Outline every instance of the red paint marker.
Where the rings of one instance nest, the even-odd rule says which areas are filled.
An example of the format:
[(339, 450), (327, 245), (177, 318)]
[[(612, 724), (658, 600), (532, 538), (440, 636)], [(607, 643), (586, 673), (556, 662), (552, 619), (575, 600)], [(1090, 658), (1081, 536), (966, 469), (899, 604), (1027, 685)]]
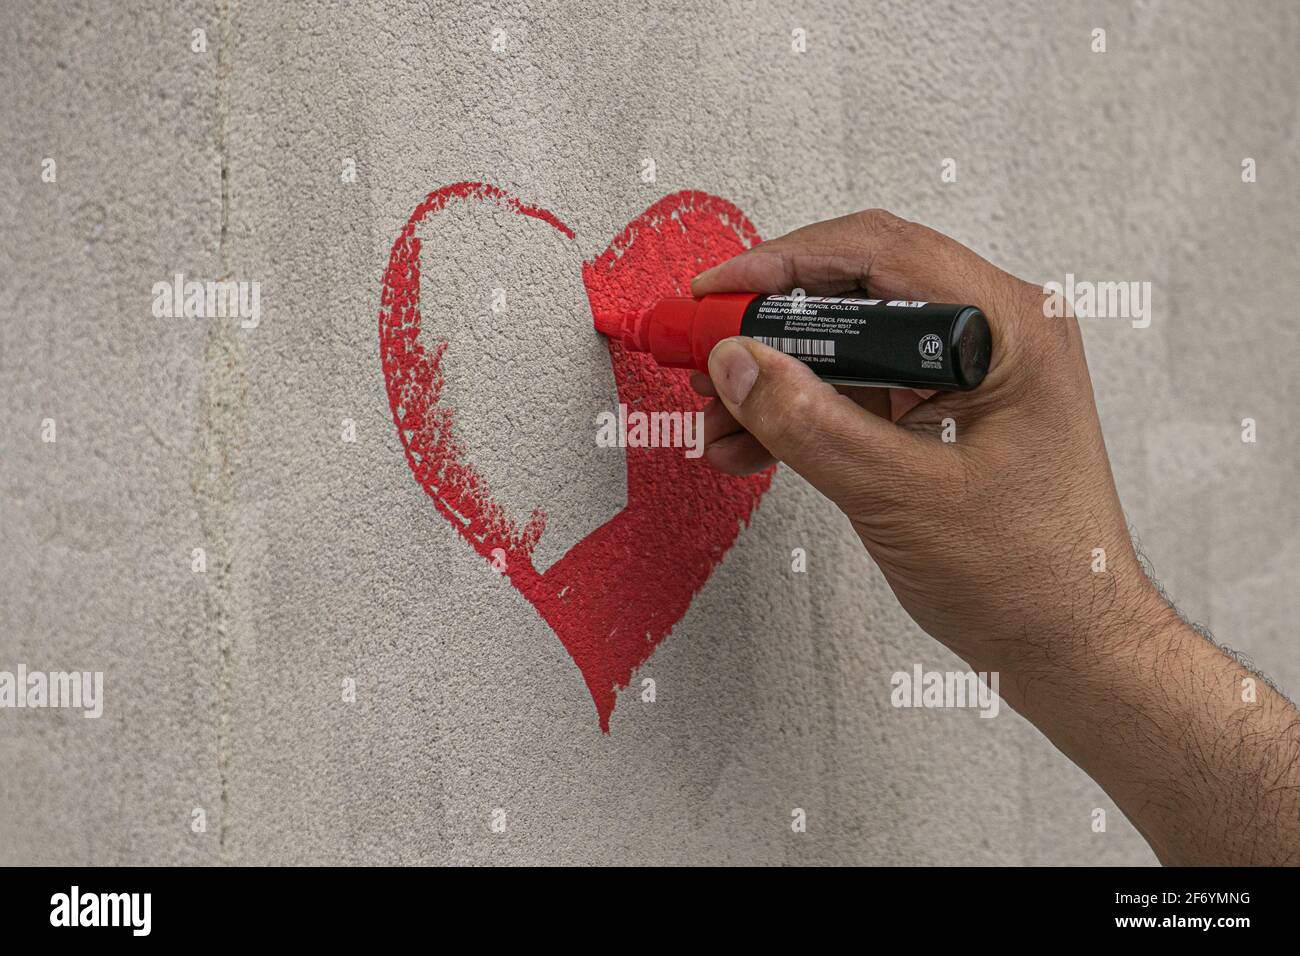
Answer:
[(968, 391), (978, 386), (988, 370), (992, 346), (989, 326), (982, 312), (974, 306), (897, 300), (744, 293), (662, 299), (640, 312), (596, 314), (596, 330), (618, 341), (629, 351), (650, 353), (660, 365), (706, 371), (709, 352), (720, 340), (737, 335), (751, 337), (798, 359), (827, 381), (846, 385)]

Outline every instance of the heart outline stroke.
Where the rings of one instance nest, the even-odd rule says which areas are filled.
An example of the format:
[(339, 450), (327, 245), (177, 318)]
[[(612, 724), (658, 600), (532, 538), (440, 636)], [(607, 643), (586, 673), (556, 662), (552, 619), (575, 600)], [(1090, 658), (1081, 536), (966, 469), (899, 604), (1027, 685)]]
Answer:
[[(453, 432), (454, 410), (439, 404), (448, 340), (439, 338), (428, 351), (421, 342), (419, 226), (454, 201), (491, 203), (509, 212), (543, 221), (572, 241), (577, 235), (548, 210), (527, 204), (490, 183), (460, 182), (433, 191), (416, 207), (392, 247), (384, 275), (379, 316), (380, 357), (392, 414), (411, 472), (442, 515), (487, 560), (498, 547), (506, 554), (504, 573), (554, 631), (583, 676), (596, 708), (602, 732), (607, 733), (617, 694), (677, 624), (751, 517), (771, 481), (773, 468), (744, 478), (724, 475), (674, 449), (626, 448), (627, 505), (572, 547), (543, 574), (536, 570), (530, 558), (546, 524), (540, 508), (520, 527), (498, 505)], [(657, 297), (689, 294), (689, 280), (700, 271), (758, 243), (758, 232), (740, 210), (725, 200), (702, 192), (686, 191), (664, 196), (631, 222), (596, 259), (584, 260), (581, 275), (591, 309), (628, 309)], [(608, 343), (620, 403), (655, 411), (700, 411), (705, 401), (691, 389), (684, 371), (660, 368), (648, 355), (626, 352), (619, 343)]]

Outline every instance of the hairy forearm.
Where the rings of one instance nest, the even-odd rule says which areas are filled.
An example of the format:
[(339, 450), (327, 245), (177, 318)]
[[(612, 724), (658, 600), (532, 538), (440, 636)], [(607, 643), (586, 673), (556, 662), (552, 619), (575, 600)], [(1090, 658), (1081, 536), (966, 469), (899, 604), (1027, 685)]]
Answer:
[(1142, 588), (1085, 635), (1062, 635), (1052, 658), (1029, 661), (1002, 676), (1004, 697), (1106, 790), (1167, 865), (1279, 865), (1300, 863), (1300, 712), (1280, 694), (1181, 620), (1153, 589)]

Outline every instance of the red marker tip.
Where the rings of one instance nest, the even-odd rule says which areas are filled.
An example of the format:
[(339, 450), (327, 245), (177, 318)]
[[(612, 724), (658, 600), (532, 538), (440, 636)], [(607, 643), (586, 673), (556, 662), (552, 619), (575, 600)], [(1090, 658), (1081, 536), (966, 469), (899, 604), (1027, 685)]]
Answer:
[(648, 337), (650, 318), (653, 308), (647, 308), (639, 311), (632, 311), (593, 313), (594, 324), (597, 331), (618, 342), (630, 351), (644, 352), (650, 349)]
[(612, 338), (618, 338), (622, 336), (624, 328), (629, 318), (634, 317), (634, 313), (615, 312), (611, 313), (599, 313), (594, 315), (594, 325), (597, 332)]

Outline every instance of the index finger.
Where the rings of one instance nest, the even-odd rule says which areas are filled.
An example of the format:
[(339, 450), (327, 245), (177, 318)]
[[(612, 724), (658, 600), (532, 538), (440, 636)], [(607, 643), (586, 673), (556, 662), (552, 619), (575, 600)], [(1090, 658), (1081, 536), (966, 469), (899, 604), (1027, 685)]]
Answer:
[(799, 287), (811, 295), (828, 295), (864, 288), (874, 296), (979, 305), (970, 301), (976, 292), (1013, 278), (956, 241), (936, 231), (876, 208), (805, 226), (776, 239), (758, 245), (698, 275), (691, 285), (695, 296), (729, 292), (783, 293)]

